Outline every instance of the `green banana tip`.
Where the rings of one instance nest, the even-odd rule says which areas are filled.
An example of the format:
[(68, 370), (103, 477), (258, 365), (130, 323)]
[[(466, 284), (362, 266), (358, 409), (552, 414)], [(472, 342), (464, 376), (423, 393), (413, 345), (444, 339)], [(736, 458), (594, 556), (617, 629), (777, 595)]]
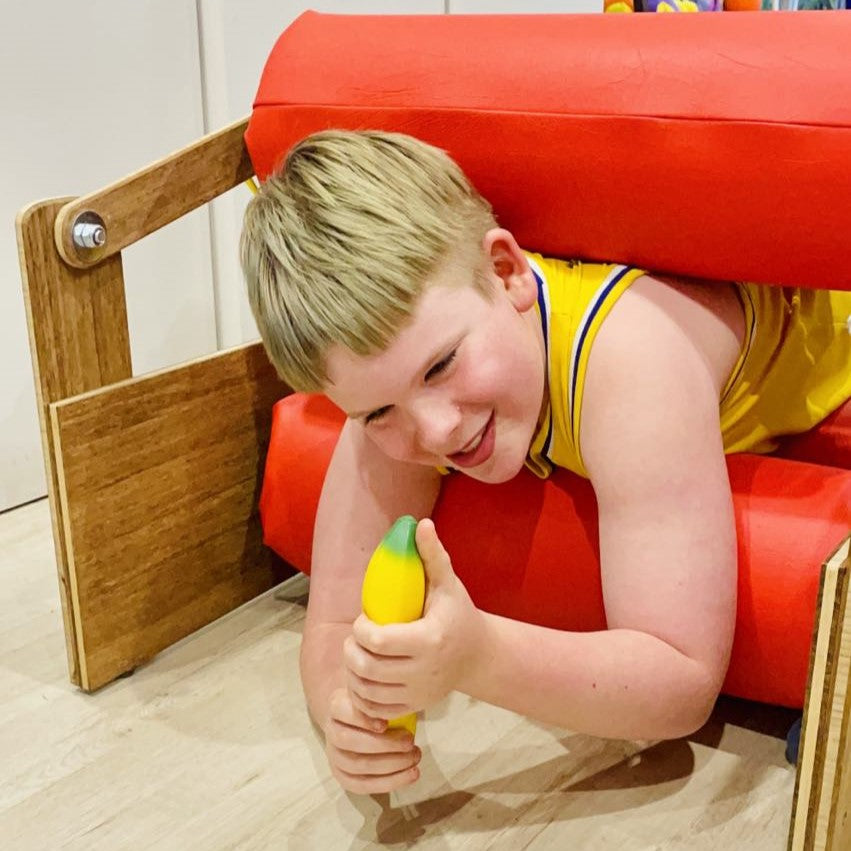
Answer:
[(405, 555), (419, 557), (415, 541), (415, 535), (418, 521), (412, 515), (403, 515), (397, 519), (382, 540), (381, 545), (400, 555)]

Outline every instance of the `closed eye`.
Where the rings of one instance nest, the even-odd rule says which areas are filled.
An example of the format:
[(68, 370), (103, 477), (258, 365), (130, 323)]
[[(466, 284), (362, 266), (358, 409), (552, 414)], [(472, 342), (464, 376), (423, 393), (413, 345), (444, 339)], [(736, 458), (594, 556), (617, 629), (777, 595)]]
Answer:
[[(454, 349), (444, 358), (429, 369), (425, 376), (425, 380), (427, 381), (443, 373), (454, 361), (458, 350)], [(380, 420), (385, 416), (392, 406), (387, 405), (377, 409), (371, 412), (365, 416), (363, 421), (367, 425), (374, 423)]]
[(391, 406), (385, 406), (369, 413), (364, 419), (364, 423), (368, 425), (377, 421), (383, 417), (389, 410)]
[(454, 349), (449, 355), (429, 369), (425, 376), (426, 381), (442, 373), (449, 367), (456, 357), (457, 349)]

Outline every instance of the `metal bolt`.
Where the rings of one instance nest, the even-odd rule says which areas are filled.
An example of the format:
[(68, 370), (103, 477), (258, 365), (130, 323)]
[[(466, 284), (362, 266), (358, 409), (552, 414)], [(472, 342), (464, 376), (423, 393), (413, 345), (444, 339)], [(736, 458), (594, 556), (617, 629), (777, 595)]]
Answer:
[(102, 224), (91, 222), (78, 222), (73, 225), (72, 236), (75, 245), (80, 248), (89, 249), (100, 247), (104, 245), (106, 241), (106, 229)]

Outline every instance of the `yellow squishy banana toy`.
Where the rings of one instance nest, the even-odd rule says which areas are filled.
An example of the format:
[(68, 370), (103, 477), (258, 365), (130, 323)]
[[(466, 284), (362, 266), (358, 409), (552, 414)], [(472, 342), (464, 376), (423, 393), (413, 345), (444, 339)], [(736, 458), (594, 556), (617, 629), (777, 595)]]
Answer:
[[(425, 598), (425, 568), (415, 545), (416, 519), (408, 514), (398, 518), (379, 544), (369, 561), (362, 585), (362, 608), (367, 617), (377, 624), (404, 623), (417, 620), (422, 616)], [(388, 728), (406, 728), (413, 736), (416, 731), (417, 715), (412, 713), (389, 721)]]

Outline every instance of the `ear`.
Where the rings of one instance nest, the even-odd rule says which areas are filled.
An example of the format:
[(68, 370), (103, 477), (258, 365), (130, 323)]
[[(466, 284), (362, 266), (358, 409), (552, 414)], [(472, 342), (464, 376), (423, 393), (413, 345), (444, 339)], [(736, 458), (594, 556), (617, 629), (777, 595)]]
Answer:
[(482, 243), (485, 256), (489, 261), (490, 269), (501, 282), (505, 291), (516, 310), (521, 313), (530, 309), (536, 302), (538, 293), (536, 280), (526, 257), (510, 231), (500, 228), (493, 228), (486, 233)]

